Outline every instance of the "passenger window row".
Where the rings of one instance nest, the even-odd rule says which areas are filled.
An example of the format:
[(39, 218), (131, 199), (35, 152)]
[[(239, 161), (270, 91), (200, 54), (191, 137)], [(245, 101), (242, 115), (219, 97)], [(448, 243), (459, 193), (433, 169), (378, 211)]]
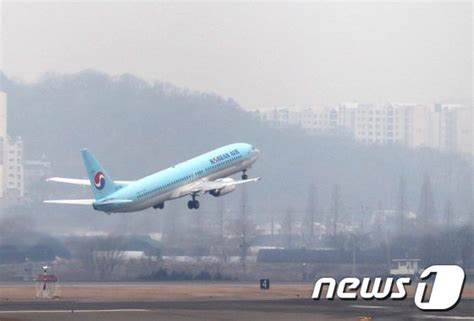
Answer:
[(172, 186), (177, 184), (178, 183), (186, 181), (191, 179), (193, 176), (194, 175), (190, 174), (179, 179), (171, 182), (167, 184), (160, 186), (159, 187), (149, 191), (144, 192), (140, 192), (140, 193), (138, 196), (138, 198), (142, 198), (158, 191), (160, 191), (166, 189), (167, 189)]
[[(179, 179), (171, 182), (149, 191), (139, 193), (138, 196), (139, 199), (149, 195), (158, 191), (165, 190), (179, 183), (192, 179), (194, 175), (190, 174)], [(217, 164), (216, 164), (205, 169), (205, 172), (208, 172), (220, 167), (242, 157), (242, 155), (237, 155)], [(196, 173), (196, 177), (203, 173), (201, 171)]]

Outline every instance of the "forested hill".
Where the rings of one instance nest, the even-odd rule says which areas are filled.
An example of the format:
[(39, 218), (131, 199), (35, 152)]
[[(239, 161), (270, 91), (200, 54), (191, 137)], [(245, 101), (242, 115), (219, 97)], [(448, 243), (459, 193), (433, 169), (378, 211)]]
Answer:
[[(449, 197), (459, 213), (466, 212), (472, 193), (471, 179), (472, 169), (468, 162), (460, 158), (429, 150), (410, 150), (400, 147), (364, 147), (341, 137), (309, 136), (297, 130), (279, 131), (261, 123), (246, 112), (233, 99), (226, 99), (213, 94), (194, 92), (163, 83), (149, 83), (130, 75), (113, 77), (93, 71), (86, 71), (68, 75), (48, 75), (33, 83), (24, 83), (10, 79), (1, 73), (0, 89), (8, 94), (8, 130), (11, 136), (20, 136), (24, 139), (26, 159), (35, 159), (44, 155), (52, 161), (54, 174), (81, 177), (85, 175), (79, 152), (84, 146), (91, 149), (115, 179), (134, 179), (222, 145), (234, 142), (249, 142), (261, 149), (261, 158), (249, 176), (263, 176), (263, 182), (248, 187), (252, 204), (255, 209), (292, 209), (305, 210), (309, 184), (314, 181), (319, 191), (320, 207), (328, 208), (333, 184), (339, 184), (345, 208), (356, 208), (362, 205), (371, 206), (396, 207), (398, 183), (403, 172), (407, 182), (410, 207), (416, 210), (422, 177), (426, 172), (431, 178), (437, 207), (441, 208)], [(229, 196), (229, 202), (239, 201), (238, 192)]]

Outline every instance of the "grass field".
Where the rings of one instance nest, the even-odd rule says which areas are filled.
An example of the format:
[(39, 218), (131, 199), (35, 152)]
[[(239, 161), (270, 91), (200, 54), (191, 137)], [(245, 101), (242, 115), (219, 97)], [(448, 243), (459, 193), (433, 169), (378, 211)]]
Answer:
[[(229, 299), (278, 299), (311, 298), (314, 283), (272, 283), (270, 290), (260, 290), (258, 283), (193, 283), (171, 282), (169, 283), (65, 283), (60, 285), (60, 299), (71, 300), (170, 300)], [(0, 288), (0, 301), (11, 300), (27, 300), (35, 298), (35, 285), (23, 283), (1, 283)], [(466, 284), (463, 293), (463, 298), (474, 298), (474, 284)], [(414, 286), (407, 287), (408, 296), (412, 298), (414, 291)]]

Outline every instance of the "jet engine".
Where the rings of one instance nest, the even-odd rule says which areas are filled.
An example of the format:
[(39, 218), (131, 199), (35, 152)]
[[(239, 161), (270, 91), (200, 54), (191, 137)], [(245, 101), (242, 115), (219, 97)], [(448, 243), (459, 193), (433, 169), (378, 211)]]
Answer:
[[(209, 192), (212, 196), (217, 197), (222, 196), (231, 192), (235, 190), (236, 186), (234, 185), (230, 185), (223, 187), (223, 188), (211, 190)], [(226, 183), (235, 181), (231, 178), (224, 178), (222, 179), (216, 180), (216, 182), (224, 182)]]

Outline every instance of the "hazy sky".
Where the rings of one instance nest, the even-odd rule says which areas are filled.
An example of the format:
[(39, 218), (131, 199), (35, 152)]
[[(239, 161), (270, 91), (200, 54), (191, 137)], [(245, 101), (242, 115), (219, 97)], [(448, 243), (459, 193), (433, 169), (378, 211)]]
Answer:
[(2, 2), (1, 63), (0, 68), (10, 76), (28, 80), (35, 80), (44, 72), (75, 72), (90, 68), (112, 74), (131, 73), (148, 80), (160, 80), (196, 90), (214, 92), (225, 97), (233, 97), (245, 108), (284, 106), (308, 107), (329, 105), (348, 100), (375, 102), (398, 101), (461, 101), (472, 102), (472, 6), (471, 2), (457, 3), (387, 3), (357, 3), (352, 2), (283, 4), (271, 3), (131, 3), (124, 2), (30, 3)]

